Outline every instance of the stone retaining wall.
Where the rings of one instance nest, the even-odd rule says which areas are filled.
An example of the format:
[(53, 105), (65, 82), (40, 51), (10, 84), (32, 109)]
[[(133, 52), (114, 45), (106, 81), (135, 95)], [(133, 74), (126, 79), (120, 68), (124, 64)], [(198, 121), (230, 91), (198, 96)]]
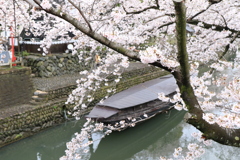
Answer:
[(58, 55), (51, 55), (43, 57), (33, 56), (28, 56), (24, 57), (24, 65), (27, 66), (31, 67), (32, 71), (33, 74), (37, 77), (51, 77), (65, 74), (74, 73), (84, 70), (85, 70), (91, 66), (80, 65), (78, 57), (77, 55), (65, 54), (60, 54)]
[(45, 104), (37, 107), (34, 107), (25, 112), (21, 114), (17, 114), (10, 117), (4, 119), (0, 119), (0, 147), (18, 140), (29, 136), (53, 125), (58, 124), (64, 121), (63, 114), (62, 106), (63, 106), (65, 101), (61, 100), (56, 102), (52, 103)]
[[(148, 66), (148, 67), (137, 69), (131, 70), (122, 74), (122, 79), (117, 86), (118, 92), (122, 90), (126, 89), (135, 84), (144, 82), (145, 81), (153, 79), (153, 77), (160, 77), (163, 73), (166, 74), (166, 72), (164, 72), (155, 67), (151, 66)], [(50, 100), (54, 100), (60, 98), (67, 98), (71, 91), (76, 88), (76, 85), (70, 85), (68, 86), (56, 88), (53, 90), (47, 90), (49, 91), (42, 90), (38, 90), (33, 94), (35, 95), (33, 99), (37, 102), (46, 102)], [(114, 76), (109, 76), (109, 83), (110, 85), (112, 81), (114, 85), (115, 83), (114, 79), (118, 77)], [(106, 88), (109, 88), (113, 86), (110, 86)], [(120, 88), (120, 85), (122, 89), (118, 89)]]
[(1, 68), (0, 71), (0, 109), (12, 106), (26, 103), (30, 101), (33, 94), (33, 84), (30, 76), (31, 72), (31, 68), (23, 67), (25, 68), (19, 67), (21, 68)]

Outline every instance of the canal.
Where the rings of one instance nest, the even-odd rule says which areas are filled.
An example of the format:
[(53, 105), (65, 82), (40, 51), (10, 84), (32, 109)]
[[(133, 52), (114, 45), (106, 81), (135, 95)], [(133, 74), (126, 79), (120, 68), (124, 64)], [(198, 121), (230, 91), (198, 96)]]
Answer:
[[(114, 132), (108, 136), (100, 140), (96, 140), (89, 153), (86, 154), (82, 153), (84, 160), (158, 160), (160, 156), (172, 156), (174, 149), (180, 146), (184, 149), (190, 143), (198, 143), (196, 139), (190, 135), (193, 133), (198, 131), (193, 127), (183, 122), (183, 117), (186, 112), (180, 112), (173, 110), (165, 114), (160, 114), (149, 120), (132, 128), (127, 129), (121, 132)], [(14, 143), (10, 145), (0, 148), (0, 160), (56, 160), (63, 156), (66, 148), (66, 142), (70, 141), (76, 131), (78, 133), (86, 120), (82, 119), (78, 121), (70, 121), (60, 125), (41, 132), (33, 136)], [(205, 147), (206, 150), (204, 156), (198, 159), (205, 160), (209, 159), (214, 160), (239, 160), (240, 158), (239, 152), (240, 148), (226, 146), (213, 142), (212, 146)], [(92, 139), (98, 139), (101, 135), (101, 133), (95, 133)]]

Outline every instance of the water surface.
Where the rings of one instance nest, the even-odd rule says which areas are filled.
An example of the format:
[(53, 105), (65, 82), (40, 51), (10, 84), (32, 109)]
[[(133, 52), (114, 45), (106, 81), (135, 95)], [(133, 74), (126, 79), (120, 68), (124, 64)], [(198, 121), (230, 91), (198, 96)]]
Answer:
[[(121, 132), (114, 132), (105, 138), (101, 140), (96, 141), (93, 146), (90, 147), (90, 152), (86, 154), (81, 154), (83, 155), (82, 159), (86, 160), (90, 159), (91, 160), (157, 160), (161, 156), (172, 156), (174, 149), (180, 146), (186, 148), (187, 144), (197, 142), (190, 134), (197, 131), (194, 127), (183, 122), (183, 117), (185, 113), (173, 110), (165, 114), (161, 114), (133, 128), (127, 129)], [(67, 122), (58, 126), (48, 129), (33, 136), (7, 146), (0, 149), (0, 160), (56, 160), (65, 154), (66, 142), (70, 141), (75, 132), (79, 132), (85, 120), (83, 120)], [(240, 158), (239, 151), (240, 153), (240, 148), (221, 145), (217, 143), (213, 143), (211, 147), (206, 147), (206, 152), (203, 157), (198, 159), (205, 160), (239, 160)], [(95, 133), (92, 139), (99, 139), (102, 133)]]

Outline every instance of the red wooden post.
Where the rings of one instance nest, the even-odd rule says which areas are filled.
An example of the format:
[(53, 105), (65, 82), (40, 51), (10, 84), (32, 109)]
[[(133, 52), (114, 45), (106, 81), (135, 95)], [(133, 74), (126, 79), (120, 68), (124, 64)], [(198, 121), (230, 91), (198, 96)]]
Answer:
[[(11, 33), (11, 42), (12, 48), (11, 46), (12, 58), (12, 62), (14, 62), (16, 60), (14, 46), (14, 35), (12, 27), (10, 27)], [(14, 64), (11, 66), (16, 66), (16, 64)]]

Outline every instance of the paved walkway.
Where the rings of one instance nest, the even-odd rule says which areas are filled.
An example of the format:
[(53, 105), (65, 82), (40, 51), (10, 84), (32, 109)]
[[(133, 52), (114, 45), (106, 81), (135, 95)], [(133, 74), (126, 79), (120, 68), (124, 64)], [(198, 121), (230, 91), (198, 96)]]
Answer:
[[(35, 87), (35, 89), (38, 89), (43, 91), (47, 91), (52, 90), (63, 87), (71, 85), (75, 85), (76, 84), (76, 80), (80, 78), (80, 74), (78, 73), (73, 73), (75, 74), (70, 74), (58, 76), (47, 78), (43, 78), (37, 77), (33, 78), (33, 83)], [(137, 62), (134, 62), (130, 63), (129, 67), (125, 69), (125, 71), (129, 71), (132, 70), (146, 67), (147, 65)]]

